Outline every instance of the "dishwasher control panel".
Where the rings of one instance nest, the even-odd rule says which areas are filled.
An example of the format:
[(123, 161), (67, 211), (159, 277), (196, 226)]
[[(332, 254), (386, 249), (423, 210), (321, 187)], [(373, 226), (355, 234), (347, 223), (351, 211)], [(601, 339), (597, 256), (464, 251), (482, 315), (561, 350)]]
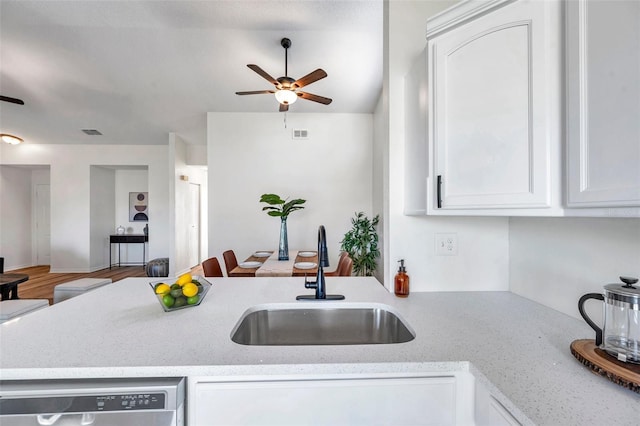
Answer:
[(115, 395), (97, 396), (94, 402), (96, 411), (107, 411), (128, 410), (165, 409), (165, 393), (145, 393), (143, 394), (135, 394)]
[(3, 415), (43, 413), (68, 413), (124, 411), (135, 410), (165, 410), (166, 393), (139, 393), (117, 394), (67, 396), (29, 397), (14, 398), (0, 398), (0, 411)]

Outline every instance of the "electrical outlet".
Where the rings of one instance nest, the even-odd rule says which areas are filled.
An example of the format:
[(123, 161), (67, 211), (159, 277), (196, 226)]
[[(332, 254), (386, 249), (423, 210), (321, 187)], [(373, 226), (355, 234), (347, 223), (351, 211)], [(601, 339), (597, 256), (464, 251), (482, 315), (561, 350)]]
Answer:
[(457, 233), (436, 233), (435, 236), (436, 251), (436, 255), (441, 256), (456, 256), (458, 253), (458, 248)]

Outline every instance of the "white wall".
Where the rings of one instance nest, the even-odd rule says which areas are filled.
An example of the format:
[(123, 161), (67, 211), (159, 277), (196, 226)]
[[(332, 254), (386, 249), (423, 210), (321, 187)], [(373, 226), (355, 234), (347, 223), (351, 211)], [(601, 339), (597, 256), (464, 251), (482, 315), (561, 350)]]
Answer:
[[(370, 114), (287, 114), (287, 128), (284, 127), (284, 113), (208, 113), (209, 234), (209, 255), (219, 257), (227, 249), (234, 249), (240, 262), (256, 250), (278, 250), (280, 220), (264, 213), (259, 198), (264, 193), (275, 193), (283, 197), (306, 199), (305, 209), (293, 212), (288, 219), (289, 249), (315, 249), (317, 245), (317, 230), (319, 225), (325, 225), (331, 262), (334, 267), (339, 253), (339, 242), (351, 226), (350, 220), (356, 211), (362, 211), (371, 216), (372, 202), (372, 118)], [(309, 140), (292, 140), (293, 128), (309, 130)]]
[[(511, 291), (578, 318), (577, 302), (581, 295), (591, 292), (602, 293), (604, 284), (619, 282), (618, 276), (629, 276), (640, 277), (640, 219), (568, 218), (510, 218), (510, 261)], [(602, 309), (599, 303), (593, 301), (593, 309), (588, 312), (597, 319)]]
[(114, 233), (115, 203), (115, 170), (96, 166), (90, 166), (90, 219), (90, 269), (93, 270), (101, 269), (109, 266), (109, 252), (110, 246), (109, 239), (109, 235)]
[(1, 164), (42, 164), (51, 166), (51, 272), (91, 272), (90, 250), (90, 165), (146, 165), (149, 171), (149, 185), (148, 192), (153, 204), (149, 225), (154, 233), (149, 242), (149, 258), (169, 257), (169, 233), (173, 228), (169, 221), (168, 164), (168, 146), (112, 145), (41, 145), (25, 143), (17, 146), (0, 146)]
[[(388, 167), (389, 181), (387, 223), (388, 228), (385, 232), (385, 254), (387, 263), (385, 285), (392, 289), (399, 259), (404, 258), (410, 278), (411, 291), (505, 290), (509, 289), (508, 237), (509, 233), (508, 218), (484, 218), (410, 217), (402, 215), (404, 182), (404, 77), (410, 70), (412, 64), (426, 45), (426, 22), (429, 17), (455, 3), (454, 1), (390, 1), (384, 3), (388, 9), (388, 22), (385, 28), (385, 65), (388, 69), (385, 78), (385, 87), (388, 104), (388, 132), (389, 148)], [(435, 234), (442, 232), (457, 233), (459, 247), (457, 256), (435, 256)]]
[(384, 101), (382, 96), (379, 97), (373, 116), (373, 145), (372, 154), (373, 158), (372, 171), (372, 201), (373, 215), (379, 215), (380, 221), (377, 227), (381, 257), (377, 262), (377, 266), (374, 276), (382, 283), (386, 274), (384, 269), (389, 267), (384, 261), (389, 258), (385, 254), (385, 244), (386, 238), (385, 231), (386, 227), (385, 212), (388, 212), (388, 174), (387, 163), (388, 153), (387, 122), (384, 112)]
[(8, 270), (31, 266), (32, 256), (32, 244), (31, 223), (32, 201), (31, 170), (27, 168), (22, 168), (0, 165), (0, 256), (5, 258), (4, 270)]

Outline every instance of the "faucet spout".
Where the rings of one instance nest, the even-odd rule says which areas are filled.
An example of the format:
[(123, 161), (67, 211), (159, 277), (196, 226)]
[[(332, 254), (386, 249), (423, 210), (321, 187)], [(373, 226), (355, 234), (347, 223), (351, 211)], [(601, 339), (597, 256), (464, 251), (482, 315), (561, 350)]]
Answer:
[(305, 288), (315, 288), (315, 296), (307, 295), (303, 295), (297, 296), (296, 300), (344, 300), (344, 295), (327, 295), (324, 271), (324, 267), (329, 265), (328, 251), (326, 241), (326, 233), (324, 225), (320, 225), (318, 229), (318, 242), (317, 246), (318, 260), (318, 267), (315, 282), (311, 281), (307, 281), (305, 276)]

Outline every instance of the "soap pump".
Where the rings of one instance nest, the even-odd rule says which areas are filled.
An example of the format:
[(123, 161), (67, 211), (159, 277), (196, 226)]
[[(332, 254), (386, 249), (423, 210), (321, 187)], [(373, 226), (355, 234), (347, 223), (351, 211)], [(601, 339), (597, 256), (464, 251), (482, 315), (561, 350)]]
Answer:
[(409, 277), (406, 273), (406, 269), (404, 265), (404, 259), (399, 260), (400, 266), (398, 272), (395, 277), (395, 295), (399, 297), (407, 297), (409, 294)]

